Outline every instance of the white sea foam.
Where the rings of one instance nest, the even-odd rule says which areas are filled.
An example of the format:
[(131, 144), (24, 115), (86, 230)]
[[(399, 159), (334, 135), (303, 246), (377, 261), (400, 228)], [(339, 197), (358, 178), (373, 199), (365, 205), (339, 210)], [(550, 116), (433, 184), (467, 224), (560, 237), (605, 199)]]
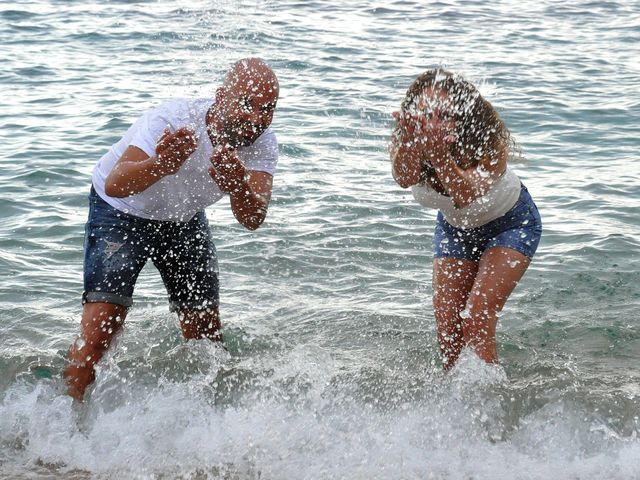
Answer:
[[(505, 432), (501, 422), (505, 414), (498, 391), (508, 380), (500, 367), (485, 365), (471, 354), (465, 354), (450, 375), (435, 376), (421, 399), (383, 408), (351, 398), (348, 388), (330, 388), (335, 371), (329, 353), (317, 347), (297, 347), (277, 358), (266, 359), (265, 372), (270, 372), (254, 384), (255, 392), (238, 400), (217, 405), (211, 395), (211, 383), (225, 363), (223, 356), (204, 347), (210, 356), (203, 362), (203, 346), (189, 345), (180, 348), (182, 357), (213, 366), (208, 371), (192, 373), (182, 381), (161, 380), (155, 388), (144, 389), (134, 383), (115, 382), (116, 371), (106, 365), (90, 400), (78, 408), (61, 392), (56, 380), (32, 385), (18, 383), (10, 388), (0, 404), (0, 444), (13, 445), (14, 457), (4, 461), (8, 469), (34, 469), (45, 464), (52, 474), (65, 475), (76, 469), (107, 477), (155, 478), (159, 476), (190, 478), (265, 478), (276, 479), (367, 478), (502, 479), (595, 478), (627, 479), (635, 477), (640, 444), (636, 438), (613, 438), (596, 424), (586, 424), (572, 404), (558, 400), (521, 418), (515, 429)], [(593, 454), (584, 454), (585, 446), (596, 440), (604, 448)], [(108, 394), (107, 384), (124, 391), (129, 394)]]

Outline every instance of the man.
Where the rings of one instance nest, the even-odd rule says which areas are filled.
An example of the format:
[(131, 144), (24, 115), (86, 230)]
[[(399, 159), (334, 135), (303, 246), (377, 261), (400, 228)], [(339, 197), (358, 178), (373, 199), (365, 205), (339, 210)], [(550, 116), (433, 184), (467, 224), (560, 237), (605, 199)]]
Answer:
[(218, 273), (215, 249), (203, 209), (229, 194), (232, 212), (239, 223), (251, 230), (258, 229), (266, 216), (277, 159), (277, 142), (270, 128), (279, 93), (278, 78), (267, 64), (256, 58), (246, 58), (237, 62), (226, 75), (222, 86), (216, 90), (215, 99), (173, 99), (145, 113), (100, 160), (94, 169), (85, 242), (83, 310), (80, 335), (70, 348), (69, 363), (64, 373), (72, 397), (82, 401), (86, 387), (95, 379), (94, 367), (108, 349), (115, 334), (121, 329), (129, 307), (138, 274), (148, 259), (152, 260), (158, 269), (169, 294), (172, 310), (177, 312), (184, 338), (222, 341), (218, 304)]

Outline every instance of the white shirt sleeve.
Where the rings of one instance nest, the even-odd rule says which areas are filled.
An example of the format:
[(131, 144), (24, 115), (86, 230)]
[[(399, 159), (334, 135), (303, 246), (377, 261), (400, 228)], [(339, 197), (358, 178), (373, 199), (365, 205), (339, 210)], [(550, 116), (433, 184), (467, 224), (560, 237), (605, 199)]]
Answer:
[(166, 103), (156, 108), (147, 111), (143, 116), (139, 127), (130, 140), (129, 144), (143, 150), (147, 155), (151, 156), (155, 155), (156, 145), (166, 127), (174, 131), (171, 120), (167, 114)]

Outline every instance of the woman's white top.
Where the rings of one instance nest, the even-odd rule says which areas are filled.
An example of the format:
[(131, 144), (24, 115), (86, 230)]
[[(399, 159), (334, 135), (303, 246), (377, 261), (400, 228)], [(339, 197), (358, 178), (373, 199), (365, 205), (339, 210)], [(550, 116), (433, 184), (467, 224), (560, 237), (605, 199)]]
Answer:
[(446, 221), (454, 227), (466, 229), (480, 227), (502, 216), (514, 206), (520, 195), (521, 183), (517, 175), (507, 167), (503, 175), (495, 181), (488, 192), (484, 195), (477, 198), (465, 208), (457, 208), (452, 198), (439, 193), (427, 184), (420, 184), (412, 186), (412, 193), (417, 202), (428, 208), (435, 208), (441, 211)]

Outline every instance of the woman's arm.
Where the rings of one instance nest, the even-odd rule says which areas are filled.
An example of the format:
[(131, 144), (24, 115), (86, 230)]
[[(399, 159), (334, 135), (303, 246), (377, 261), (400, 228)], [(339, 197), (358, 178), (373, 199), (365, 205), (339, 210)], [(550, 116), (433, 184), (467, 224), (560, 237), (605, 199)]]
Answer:
[(395, 181), (404, 189), (419, 183), (422, 167), (424, 163), (423, 156), (419, 143), (419, 138), (415, 136), (415, 132), (410, 123), (405, 121), (400, 112), (393, 112), (392, 114), (397, 123), (396, 129), (392, 135), (389, 144), (389, 150), (392, 167), (392, 175)]
[(485, 155), (478, 165), (462, 169), (451, 155), (451, 146), (456, 141), (451, 127), (436, 117), (427, 120), (425, 116), (420, 114), (405, 114), (402, 118), (398, 118), (398, 127), (415, 140), (410, 144), (416, 149), (415, 158), (421, 159), (421, 165), (430, 164), (441, 186), (459, 208), (463, 208), (488, 192), (492, 185), (505, 171), (508, 152), (506, 147), (492, 156)]
[(397, 141), (392, 137), (389, 148), (390, 156), (392, 164), (392, 175), (395, 181), (404, 189), (419, 183), (421, 168), (421, 163), (418, 157), (403, 146), (398, 146)]
[(433, 167), (440, 182), (448, 194), (459, 208), (463, 208), (488, 192), (495, 181), (503, 174), (506, 169), (508, 153), (506, 147), (492, 156), (486, 155), (478, 165), (464, 169), (457, 165), (450, 153), (449, 143), (442, 137), (440, 141), (434, 141), (429, 152), (429, 160)]

